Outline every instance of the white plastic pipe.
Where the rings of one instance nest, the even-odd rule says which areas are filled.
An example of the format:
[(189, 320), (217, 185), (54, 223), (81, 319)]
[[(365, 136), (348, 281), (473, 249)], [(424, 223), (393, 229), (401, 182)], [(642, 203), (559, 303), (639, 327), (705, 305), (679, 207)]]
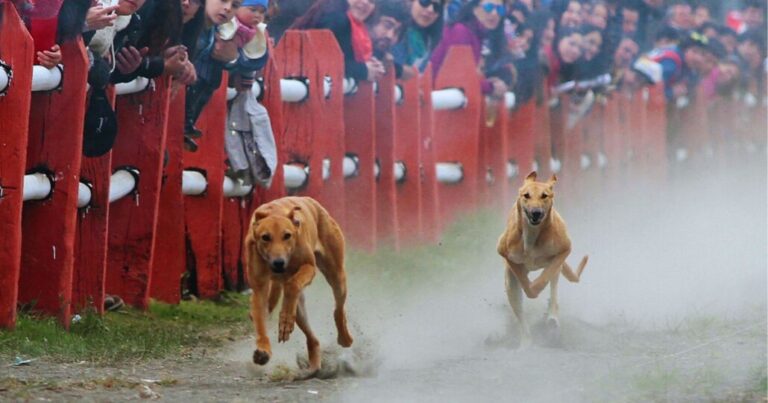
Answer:
[(303, 82), (297, 79), (280, 79), (281, 90), (281, 94), (283, 102), (300, 102), (304, 100), (308, 97), (308, 86)]
[(505, 99), (505, 105), (507, 109), (512, 109), (515, 107), (516, 103), (516, 97), (514, 92), (507, 92), (506, 91), (504, 101)]
[(24, 176), (23, 189), (23, 201), (36, 200), (43, 200), (50, 196), (52, 189), (52, 183), (49, 177), (43, 173), (36, 173), (32, 174), (28, 174)]
[(441, 162), (437, 162), (436, 165), (436, 177), (439, 183), (443, 183), (454, 184), (460, 182), (463, 178), (463, 169), (461, 164), (457, 163)]
[(284, 175), (284, 180), (286, 188), (291, 189), (296, 189), (301, 187), (305, 185), (308, 181), (309, 171), (308, 167), (305, 167), (300, 165), (288, 164), (283, 165)]
[(343, 160), (343, 173), (345, 178), (348, 178), (354, 176), (358, 173), (358, 165), (359, 161), (357, 157), (345, 156)]
[(406, 175), (406, 166), (404, 162), (400, 161), (396, 161), (394, 164), (394, 177), (396, 182), (401, 182), (405, 179)]
[(331, 174), (331, 160), (328, 158), (324, 158), (322, 162), (322, 177), (324, 181), (328, 180), (330, 178)]
[(551, 171), (555, 173), (559, 173), (562, 166), (561, 162), (559, 160), (552, 158), (550, 161), (550, 167)]
[(118, 170), (111, 175), (109, 190), (109, 202), (111, 203), (124, 197), (134, 191), (137, 185), (136, 176), (140, 173), (135, 170), (130, 170), (126, 168)]
[(227, 87), (227, 91), (226, 96), (227, 101), (234, 99), (237, 94), (237, 90), (235, 88), (231, 87)]
[(343, 81), (343, 92), (345, 95), (352, 94), (356, 92), (358, 88), (356, 80), (352, 78), (345, 77)]
[(63, 65), (59, 65), (50, 69), (44, 67), (39, 65), (33, 65), (33, 74), (31, 90), (34, 92), (39, 91), (50, 91), (60, 87), (62, 80)]
[(325, 76), (323, 82), (324, 98), (329, 98), (331, 94), (332, 85), (332, 81), (331, 77), (327, 76)]
[(245, 185), (240, 181), (233, 180), (229, 177), (225, 176), (223, 183), (223, 193), (225, 197), (241, 197), (246, 196), (251, 193), (253, 189), (253, 185)]
[(466, 104), (466, 98), (463, 92), (457, 88), (449, 88), (445, 89), (432, 91), (431, 97), (434, 110), (446, 110), (463, 108)]
[(124, 83), (119, 83), (115, 85), (116, 95), (123, 95), (141, 92), (148, 88), (150, 84), (150, 79), (143, 77), (138, 77), (130, 82)]
[(78, 197), (77, 208), (83, 208), (89, 205), (91, 201), (92, 197), (92, 192), (91, 187), (84, 183), (80, 181), (78, 189)]
[(192, 170), (184, 170), (182, 173), (182, 194), (190, 196), (197, 196), (202, 194), (206, 191), (207, 187), (207, 180), (201, 172)]
[(589, 155), (585, 154), (581, 154), (580, 157), (580, 166), (582, 170), (584, 170), (588, 169), (591, 165), (591, 159)]
[(381, 170), (379, 161), (377, 159), (374, 164), (374, 175), (376, 179), (378, 179), (380, 175)]
[(532, 170), (534, 171), (538, 171), (539, 169), (539, 164), (537, 160), (534, 160), (532, 164)]
[(519, 173), (519, 169), (517, 164), (511, 161), (508, 161), (506, 165), (506, 174), (508, 179), (510, 179), (516, 177)]
[(485, 179), (487, 184), (492, 184), (495, 182), (495, 178), (492, 169), (488, 168), (486, 171)]
[(5, 68), (3, 68), (1, 64), (0, 67), (0, 94), (3, 94), (8, 88), (10, 82), (10, 78), (8, 73)]
[(597, 157), (598, 168), (604, 168), (607, 164), (607, 158), (605, 154), (601, 152), (598, 152)]
[(395, 103), (398, 104), (402, 103), (403, 99), (403, 90), (401, 86), (399, 85), (395, 85), (394, 91), (394, 95)]

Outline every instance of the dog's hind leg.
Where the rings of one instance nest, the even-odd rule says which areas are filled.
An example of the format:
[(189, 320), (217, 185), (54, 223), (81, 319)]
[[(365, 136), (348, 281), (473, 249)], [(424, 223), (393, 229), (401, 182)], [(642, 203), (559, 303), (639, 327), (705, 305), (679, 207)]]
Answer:
[(508, 262), (505, 272), (505, 285), (507, 297), (510, 304), (515, 315), (518, 320), (520, 329), (520, 346), (526, 346), (530, 344), (530, 330), (524, 315), (523, 308), (523, 292), (520, 284)]
[(580, 282), (580, 277), (583, 271), (588, 260), (588, 256), (584, 256), (577, 267), (577, 271), (575, 273), (573, 270), (566, 262), (563, 263), (562, 268), (562, 272), (563, 276), (571, 282), (576, 283)]
[(297, 378), (302, 379), (306, 379), (315, 376), (321, 367), (321, 354), (320, 345), (318, 340), (310, 328), (305, 302), (304, 294), (302, 293), (298, 300), (297, 310), (296, 323), (301, 331), (305, 334), (307, 342), (309, 367), (300, 373)]
[(349, 333), (344, 305), (346, 301), (347, 295), (346, 274), (344, 269), (343, 256), (343, 249), (341, 250), (330, 250), (330, 256), (316, 256), (319, 269), (332, 289), (334, 295), (335, 303), (334, 318), (338, 333), (337, 341), (340, 346), (345, 347), (349, 347), (353, 344), (353, 339)]

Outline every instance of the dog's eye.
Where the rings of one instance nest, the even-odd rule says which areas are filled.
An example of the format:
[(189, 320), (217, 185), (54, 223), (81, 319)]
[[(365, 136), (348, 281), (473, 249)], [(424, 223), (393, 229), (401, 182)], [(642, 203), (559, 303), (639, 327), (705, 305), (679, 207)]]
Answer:
[(292, 236), (291, 233), (285, 233), (283, 237), (283, 240), (289, 240), (291, 237)]
[(271, 240), (271, 236), (269, 234), (265, 234), (261, 236), (262, 241), (266, 242), (270, 242)]
[(530, 194), (528, 193), (526, 193), (522, 196), (526, 199), (530, 199)]
[(547, 194), (542, 194), (541, 199), (545, 199), (549, 196)]

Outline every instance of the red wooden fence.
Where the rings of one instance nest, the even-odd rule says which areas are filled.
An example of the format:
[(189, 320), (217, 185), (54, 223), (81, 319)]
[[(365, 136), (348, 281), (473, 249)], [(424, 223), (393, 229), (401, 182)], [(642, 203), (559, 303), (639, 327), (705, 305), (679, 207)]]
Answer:
[[(343, 95), (342, 54), (328, 31), (287, 32), (272, 55), (265, 72), (263, 104), (268, 108), (278, 148), (279, 165), (270, 189), (258, 189), (244, 197), (223, 197), (226, 77), (196, 124), (203, 132), (198, 153), (181, 152), (185, 93), (163, 77), (142, 93), (118, 96), (116, 102), (120, 132), (113, 152), (101, 158), (81, 158), (87, 63), (82, 43), (64, 44), (64, 81), (60, 90), (31, 94), (31, 41), (13, 8), (4, 3), (4, 19), (0, 35), (0, 58), (13, 68), (13, 80), (6, 96), (0, 98), (0, 227), (5, 237), (0, 244), (0, 327), (14, 326), (17, 300), (58, 318), (67, 327), (74, 303), (77, 310), (92, 302), (101, 313), (105, 292), (118, 294), (131, 305), (146, 309), (151, 298), (178, 304), (185, 270), (193, 274), (190, 285), (201, 298), (215, 298), (223, 288), (241, 289), (244, 285), (241, 241), (251, 213), (259, 204), (290, 193), (311, 195), (322, 201), (341, 224), (352, 246), (371, 252), (380, 244), (402, 247), (420, 242), (438, 242), (442, 232), (458, 215), (485, 206), (504, 211), (514, 200), (517, 184), (535, 166), (542, 176), (550, 174), (552, 159), (561, 162), (560, 174), (567, 176), (568, 191), (575, 194), (581, 186), (608, 188), (633, 176), (663, 183), (668, 173), (667, 156), (685, 148), (694, 163), (713, 157), (728, 158), (731, 148), (760, 146), (762, 139), (742, 127), (735, 127), (729, 140), (725, 124), (706, 129), (708, 105), (700, 101), (672, 116), (672, 126), (682, 127), (679, 136), (668, 140), (663, 86), (657, 85), (633, 94), (611, 93), (598, 97), (587, 115), (576, 120), (569, 95), (560, 96), (558, 108), (550, 108), (548, 99), (534, 99), (509, 110), (502, 103), (485, 104), (469, 47), (453, 48), (434, 82), (429, 70), (419, 78), (397, 83), (391, 72), (376, 84), (361, 81), (354, 92)], [(108, 204), (110, 173), (124, 166), (139, 170), (138, 188), (131, 196)], [(23, 173), (45, 172), (54, 179), (53, 195), (47, 200), (22, 202)], [(431, 93), (446, 88), (459, 88), (466, 98), (465, 106), (452, 110), (433, 110)], [(201, 196), (182, 196), (182, 168), (203, 172), (209, 185)], [(308, 183), (298, 190), (286, 190), (283, 163), (308, 166)], [(300, 102), (282, 101), (281, 79), (299, 79), (307, 83), (308, 97)], [(456, 184), (438, 183), (436, 163), (457, 163), (463, 170), (463, 179)], [(89, 208), (76, 209), (79, 181), (90, 183), (93, 194)], [(344, 155), (356, 160), (356, 173), (344, 178)], [(396, 162), (405, 165), (405, 176), (398, 181), (393, 170)], [(764, 116), (764, 106), (747, 110), (751, 115)], [(738, 111), (738, 105), (727, 103), (723, 107)], [(330, 161), (328, 177), (322, 173)]]

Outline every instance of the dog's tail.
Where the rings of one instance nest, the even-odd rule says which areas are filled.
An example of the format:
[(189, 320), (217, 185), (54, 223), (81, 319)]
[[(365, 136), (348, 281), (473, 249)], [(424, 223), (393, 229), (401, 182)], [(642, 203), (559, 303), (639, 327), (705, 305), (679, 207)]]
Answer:
[(575, 273), (574, 272), (567, 262), (563, 263), (562, 273), (565, 278), (574, 283), (578, 283), (580, 281), (580, 277), (585, 267), (589, 256), (585, 255), (579, 264)]

